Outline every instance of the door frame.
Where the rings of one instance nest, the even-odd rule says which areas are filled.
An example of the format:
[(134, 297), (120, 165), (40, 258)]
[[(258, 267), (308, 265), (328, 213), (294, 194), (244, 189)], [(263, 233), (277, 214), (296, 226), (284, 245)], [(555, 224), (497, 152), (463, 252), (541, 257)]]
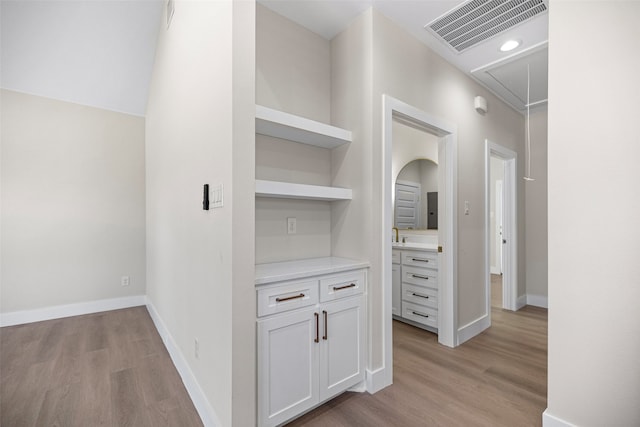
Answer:
[(490, 260), (490, 193), (491, 189), (490, 170), (490, 157), (496, 157), (504, 160), (503, 195), (503, 221), (502, 238), (507, 242), (502, 246), (503, 296), (503, 308), (514, 311), (518, 309), (517, 303), (518, 277), (518, 263), (517, 206), (517, 152), (485, 139), (485, 255), (485, 279), (486, 311), (490, 325), (491, 313), (491, 283)]
[(439, 245), (443, 247), (443, 252), (439, 253), (438, 343), (451, 347), (458, 346), (457, 303), (457, 126), (427, 113), (388, 95), (382, 95), (382, 157), (383, 219), (379, 235), (382, 251), (383, 297), (382, 301), (384, 356), (383, 364), (385, 384), (392, 384), (393, 378), (392, 300), (392, 243), (389, 237), (393, 224), (392, 194), (394, 190), (392, 180), (392, 153), (393, 137), (392, 127), (393, 117), (438, 136), (438, 194), (439, 224), (438, 235)]

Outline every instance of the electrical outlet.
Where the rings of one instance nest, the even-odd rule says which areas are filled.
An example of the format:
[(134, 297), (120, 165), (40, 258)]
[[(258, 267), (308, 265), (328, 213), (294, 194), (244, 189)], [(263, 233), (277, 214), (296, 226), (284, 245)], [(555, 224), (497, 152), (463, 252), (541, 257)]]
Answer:
[(130, 282), (130, 277), (128, 276), (122, 276), (121, 279), (121, 286), (129, 286)]
[(287, 234), (296, 234), (297, 228), (297, 222), (295, 217), (290, 217), (288, 218), (287, 219)]
[(194, 340), (194, 355), (196, 359), (199, 359), (200, 348), (199, 345), (199, 341), (196, 337)]

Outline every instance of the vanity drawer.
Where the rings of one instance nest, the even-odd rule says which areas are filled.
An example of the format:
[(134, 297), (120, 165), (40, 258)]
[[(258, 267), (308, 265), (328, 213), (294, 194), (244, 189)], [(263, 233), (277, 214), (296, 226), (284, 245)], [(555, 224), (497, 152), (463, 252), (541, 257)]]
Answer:
[(392, 263), (395, 264), (400, 264), (401, 262), (401, 252), (396, 250), (392, 250)]
[(421, 324), (435, 328), (439, 327), (438, 326), (437, 317), (437, 310), (418, 305), (403, 301), (402, 304), (402, 317)]
[(438, 295), (438, 291), (434, 289), (418, 286), (407, 283), (402, 283), (402, 300), (422, 306), (429, 307), (435, 310), (438, 308), (438, 303), (437, 299)]
[(363, 293), (363, 289), (365, 281), (364, 270), (357, 270), (321, 279), (320, 282), (320, 301), (322, 302), (329, 301)]
[(437, 289), (438, 285), (437, 274), (437, 270), (430, 269), (424, 268), (419, 268), (402, 265), (402, 282), (416, 285), (421, 286)]
[(432, 268), (437, 269), (438, 265), (438, 253), (434, 251), (433, 252), (421, 251), (402, 251), (402, 264), (404, 265), (421, 267)]
[(264, 316), (287, 311), (303, 307), (314, 305), (318, 303), (318, 279), (314, 280), (308, 280), (273, 286), (266, 286), (257, 290), (257, 307), (258, 317)]

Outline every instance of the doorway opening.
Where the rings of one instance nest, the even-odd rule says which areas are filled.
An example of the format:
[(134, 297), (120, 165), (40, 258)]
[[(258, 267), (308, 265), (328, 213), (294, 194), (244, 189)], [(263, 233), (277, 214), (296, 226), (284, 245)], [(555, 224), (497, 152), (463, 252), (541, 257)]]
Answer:
[(432, 116), (421, 110), (387, 95), (383, 95), (383, 139), (382, 143), (383, 171), (383, 218), (380, 235), (383, 253), (382, 260), (383, 282), (384, 360), (382, 369), (384, 378), (381, 382), (388, 386), (393, 380), (392, 297), (392, 243), (389, 236), (393, 226), (392, 198), (395, 190), (392, 181), (392, 159), (393, 135), (392, 129), (393, 119), (398, 120), (436, 136), (438, 141), (438, 192), (437, 196), (438, 222), (438, 244), (443, 249), (438, 254), (438, 343), (454, 348), (458, 343), (457, 316), (457, 264), (456, 260), (457, 246), (457, 170), (457, 126)]
[(486, 305), (486, 311), (490, 326), (491, 307), (495, 306), (505, 309), (515, 311), (517, 307), (517, 154), (513, 151), (487, 140), (485, 140), (485, 266), (486, 274), (485, 285), (487, 298)]

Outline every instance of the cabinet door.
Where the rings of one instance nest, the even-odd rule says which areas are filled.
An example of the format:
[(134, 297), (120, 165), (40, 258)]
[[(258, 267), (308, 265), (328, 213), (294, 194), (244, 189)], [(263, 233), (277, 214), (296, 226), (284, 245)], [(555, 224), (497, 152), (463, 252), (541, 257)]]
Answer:
[(364, 380), (364, 368), (365, 364), (364, 341), (365, 328), (364, 297), (361, 295), (321, 305), (320, 370), (320, 400), (323, 401), (355, 385)]
[(258, 422), (260, 426), (275, 426), (305, 411), (319, 402), (318, 389), (318, 356), (320, 344), (315, 342), (319, 334), (319, 314), (314, 308), (293, 313), (274, 316), (268, 319), (258, 321)]
[(401, 287), (401, 266), (398, 264), (392, 264), (392, 314), (397, 316), (401, 316), (402, 312), (401, 307), (402, 294)]

